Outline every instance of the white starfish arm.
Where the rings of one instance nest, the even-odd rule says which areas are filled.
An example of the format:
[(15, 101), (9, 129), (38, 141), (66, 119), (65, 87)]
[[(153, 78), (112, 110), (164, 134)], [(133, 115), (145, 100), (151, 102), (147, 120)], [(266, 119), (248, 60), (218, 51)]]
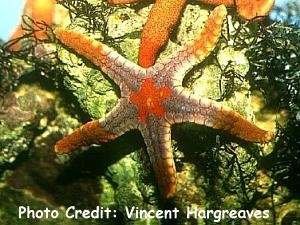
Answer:
[(55, 29), (55, 34), (58, 40), (66, 46), (70, 48), (80, 55), (84, 57), (100, 68), (105, 73), (123, 90), (133, 90), (137, 89), (136, 84), (138, 79), (142, 79), (145, 74), (146, 74), (146, 70), (140, 67), (134, 63), (126, 59), (115, 51), (104, 44), (100, 42), (87, 37), (82, 34), (75, 31), (70, 30), (66, 30), (62, 28)]
[(151, 115), (148, 119), (147, 123), (143, 124), (138, 128), (141, 132), (147, 147), (147, 151), (157, 179), (159, 188), (163, 197), (168, 198), (173, 197), (176, 192), (176, 172), (171, 145), (171, 133), (170, 124), (166, 123), (164, 120), (155, 118)]
[(165, 74), (165, 76), (175, 81), (174, 84), (180, 86), (185, 75), (194, 65), (204, 60), (210, 53), (214, 48), (221, 34), (221, 30), (224, 18), (226, 17), (227, 13), (226, 9), (224, 5), (220, 5), (213, 10), (210, 15), (203, 29), (198, 38), (194, 40), (191, 44), (188, 44), (179, 51), (164, 60), (160, 63), (155, 64), (153, 67), (149, 68), (149, 72), (161, 76), (161, 74)]

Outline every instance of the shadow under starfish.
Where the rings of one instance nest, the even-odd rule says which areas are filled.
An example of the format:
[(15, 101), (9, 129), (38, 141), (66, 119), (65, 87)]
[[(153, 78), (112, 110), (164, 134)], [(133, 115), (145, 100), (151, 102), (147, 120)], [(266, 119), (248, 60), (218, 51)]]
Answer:
[(112, 111), (100, 119), (89, 122), (77, 129), (72, 133), (56, 143), (55, 148), (56, 153), (67, 153), (81, 146), (110, 141), (133, 129), (138, 129), (141, 133), (147, 147), (147, 151), (156, 176), (161, 194), (165, 198), (173, 197), (176, 193), (176, 172), (171, 145), (171, 125), (178, 123), (191, 122), (225, 131), (247, 141), (264, 143), (272, 139), (272, 133), (261, 129), (245, 119), (239, 114), (215, 101), (205, 98), (198, 98), (186, 92), (182, 86), (182, 80), (187, 72), (196, 64), (205, 59), (214, 48), (221, 34), (222, 23), (227, 14), (225, 6), (221, 5), (213, 10), (200, 35), (193, 43), (185, 46), (180, 50), (161, 62), (147, 69), (142, 68), (126, 59), (105, 45), (73, 31), (56, 28), (55, 34), (62, 44), (72, 49), (92, 62), (110, 77), (121, 88), (121, 98)]

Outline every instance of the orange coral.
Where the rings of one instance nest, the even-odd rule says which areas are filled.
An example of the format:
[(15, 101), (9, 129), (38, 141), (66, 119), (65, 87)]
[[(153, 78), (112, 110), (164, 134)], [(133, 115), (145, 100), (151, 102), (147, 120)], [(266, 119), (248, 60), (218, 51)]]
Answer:
[[(24, 7), (23, 11), (23, 15), (25, 15), (31, 17), (34, 21), (39, 22), (44, 22), (49, 25), (52, 25), (53, 21), (54, 8), (56, 3), (56, 0), (27, 0)], [(25, 25), (22, 20), (16, 29), (10, 37), (9, 40), (12, 40), (23, 36), (24, 34), (23, 28)], [(47, 36), (45, 33), (41, 31), (37, 31), (34, 35), (36, 38), (41, 40), (47, 38)], [(13, 51), (17, 51), (20, 47), (19, 43), (16, 43), (11, 47)]]

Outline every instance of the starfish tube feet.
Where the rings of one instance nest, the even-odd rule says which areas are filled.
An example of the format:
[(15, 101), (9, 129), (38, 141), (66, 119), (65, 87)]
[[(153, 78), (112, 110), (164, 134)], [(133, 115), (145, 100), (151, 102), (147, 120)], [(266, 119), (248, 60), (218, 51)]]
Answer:
[(162, 46), (166, 43), (170, 33), (175, 25), (178, 19), (182, 9), (186, 1), (184, 0), (167, 0), (169, 1), (161, 0), (157, 0), (153, 6), (151, 10), (147, 21), (143, 29), (141, 37), (141, 41), (138, 59), (138, 64), (143, 67), (147, 68), (153, 65), (155, 61), (157, 55)]
[(99, 120), (93, 120), (83, 125), (79, 128), (75, 129), (71, 134), (65, 137), (56, 143), (54, 148), (56, 153), (67, 153), (81, 146), (86, 146), (95, 143), (100, 143), (107, 142), (111, 140), (115, 139), (115, 134), (109, 133), (107, 130), (100, 126), (100, 124)]

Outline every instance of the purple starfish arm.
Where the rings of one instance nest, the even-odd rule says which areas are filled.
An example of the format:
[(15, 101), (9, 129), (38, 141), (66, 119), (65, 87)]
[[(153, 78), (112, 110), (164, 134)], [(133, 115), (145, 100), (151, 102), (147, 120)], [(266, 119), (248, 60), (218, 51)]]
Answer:
[(92, 39), (74, 31), (69, 30), (65, 30), (61, 28), (57, 28), (55, 31), (56, 36), (62, 43), (67, 44), (70, 48), (75, 49), (78, 54), (84, 57), (100, 68), (106, 74), (120, 87), (121, 92), (125, 95), (129, 94), (129, 90), (137, 90), (138, 88), (136, 85), (137, 81), (141, 81), (146, 75), (146, 69), (143, 68), (128, 60), (106, 45), (102, 43)]
[(120, 136), (130, 130), (134, 129), (138, 129), (139, 122), (138, 117), (138, 112), (137, 108), (130, 103), (128, 99), (129, 98), (122, 98), (114, 108), (107, 114), (101, 119), (99, 120), (100, 124), (100, 126), (104, 128), (106, 130), (111, 133), (115, 133), (116, 137)]
[(192, 122), (198, 124), (203, 125), (217, 129), (221, 129), (242, 139), (248, 141), (255, 142), (264, 143), (268, 141), (272, 138), (272, 132), (266, 131), (258, 127), (249, 121), (248, 121), (239, 114), (230, 108), (223, 105), (213, 100), (206, 98), (197, 98), (191, 94), (187, 93), (183, 88), (177, 88), (173, 91), (172, 98), (166, 100), (163, 104), (167, 112), (165, 116), (166, 120), (171, 124), (186, 122)]
[(170, 124), (161, 118), (156, 118), (150, 115), (146, 123), (141, 125), (140, 130), (147, 148), (147, 151), (156, 176), (158, 181), (158, 185), (162, 195), (168, 198), (174, 195), (176, 191), (176, 170), (173, 158), (173, 152), (171, 146), (171, 129)]

